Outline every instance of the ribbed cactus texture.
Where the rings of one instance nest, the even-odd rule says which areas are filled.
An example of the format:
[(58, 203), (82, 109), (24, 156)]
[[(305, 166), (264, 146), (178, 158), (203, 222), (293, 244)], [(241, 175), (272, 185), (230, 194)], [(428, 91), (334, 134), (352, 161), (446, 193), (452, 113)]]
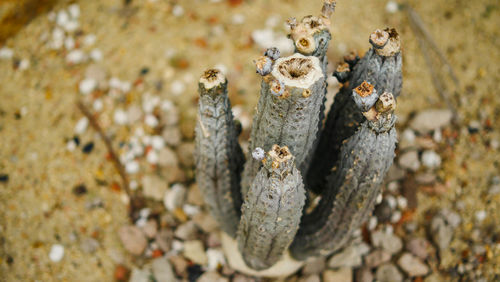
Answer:
[[(310, 256), (327, 255), (344, 247), (372, 211), (377, 197), (381, 192), (381, 183), (393, 160), (396, 141), (395, 119), (395, 99), (401, 92), (402, 81), (400, 43), (399, 36), (394, 29), (376, 30), (368, 37), (372, 47), (361, 60), (355, 53), (348, 54), (332, 74), (343, 84), (326, 118), (323, 114), (328, 72), (326, 53), (331, 38), (330, 19), (335, 7), (335, 0), (325, 0), (319, 17), (307, 16), (299, 22), (293, 18), (288, 21), (291, 29), (290, 37), (295, 45), (295, 54), (281, 58), (277, 48), (270, 48), (260, 57), (254, 61), (257, 73), (262, 77), (260, 96), (254, 117), (246, 162), (238, 144), (238, 135), (228, 99), (226, 79), (218, 70), (209, 70), (202, 75), (199, 85), (199, 117), (196, 129), (196, 163), (197, 183), (204, 196), (211, 213), (220, 223), (222, 230), (237, 240), (239, 250), (246, 264), (256, 270), (267, 269), (279, 261), (283, 254), (289, 251), (295, 259), (303, 260)], [(321, 194), (321, 201), (309, 212), (305, 212), (307, 193)]]

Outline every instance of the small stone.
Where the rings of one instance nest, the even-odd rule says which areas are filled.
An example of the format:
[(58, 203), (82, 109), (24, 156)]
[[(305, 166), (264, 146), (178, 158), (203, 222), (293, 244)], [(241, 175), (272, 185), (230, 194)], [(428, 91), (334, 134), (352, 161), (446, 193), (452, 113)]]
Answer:
[(85, 36), (84, 36), (83, 40), (83, 44), (86, 46), (89, 46), (94, 45), (94, 44), (96, 40), (96, 36), (93, 34), (89, 34)]
[(84, 184), (80, 184), (76, 186), (72, 189), (73, 194), (77, 196), (81, 196), (87, 193), (88, 190), (87, 189), (85, 185)]
[(382, 202), (375, 207), (374, 214), (376, 217), (378, 222), (383, 223), (389, 222), (391, 218), (392, 214), (392, 210), (387, 200), (383, 198)]
[(389, 169), (389, 170), (385, 179), (387, 182), (391, 182), (400, 180), (404, 178), (406, 173), (406, 171), (398, 166), (394, 163)]
[(68, 6), (68, 10), (69, 14), (72, 18), (78, 18), (80, 15), (80, 9), (78, 4), (72, 4)]
[(447, 126), (451, 121), (453, 115), (451, 111), (447, 109), (431, 109), (429, 110), (423, 111), (419, 113), (414, 117), (410, 123), (410, 127), (415, 130), (423, 134), (427, 133), (434, 130)]
[(305, 275), (319, 274), (325, 269), (326, 265), (326, 259), (323, 257), (311, 257), (306, 260), (306, 261), (304, 266), (302, 270), (302, 274)]
[(55, 244), (53, 245), (52, 245), (49, 255), (50, 260), (54, 262), (58, 262), (62, 260), (63, 259), (65, 250), (63, 246), (59, 244)]
[(392, 255), (388, 252), (384, 250), (380, 249), (379, 249), (372, 252), (364, 257), (365, 263), (367, 267), (372, 268), (378, 267), (380, 265), (387, 262), (391, 260)]
[(163, 136), (155, 135), (151, 137), (151, 144), (154, 149), (159, 150), (165, 147), (165, 140), (161, 137)]
[(224, 254), (220, 248), (209, 248), (206, 253), (207, 255), (208, 261), (208, 265), (207, 269), (210, 271), (213, 271), (226, 264), (225, 258)]
[(404, 153), (400, 156), (398, 162), (401, 167), (412, 171), (416, 171), (418, 170), (420, 166), (420, 162), (418, 156), (418, 152), (414, 150), (412, 150)]
[(486, 218), (487, 214), (485, 210), (480, 210), (475, 213), (475, 217), (478, 222), (481, 222)]
[(207, 233), (216, 231), (219, 226), (218, 222), (210, 215), (206, 212), (200, 212), (193, 217), (193, 220), (196, 224), (198, 226), (205, 232)]
[(128, 123), (128, 116), (126, 112), (122, 109), (116, 109), (114, 113), (113, 118), (114, 122), (119, 125), (124, 125)]
[(371, 271), (368, 267), (361, 267), (356, 270), (354, 276), (354, 280), (357, 282), (372, 282), (374, 278), (374, 277)]
[(323, 281), (328, 282), (342, 281), (343, 282), (352, 282), (352, 269), (349, 267), (343, 267), (338, 270), (334, 271), (335, 270), (327, 270), (323, 272)]
[(147, 245), (147, 241), (142, 231), (138, 227), (131, 225), (127, 225), (129, 226), (124, 226), (119, 229), (118, 234), (123, 244), (125, 249), (130, 253), (134, 255), (141, 255), (144, 251)]
[(157, 152), (153, 150), (152, 150), (147, 153), (146, 158), (147, 162), (151, 164), (157, 164), (159, 161), (159, 157)]
[(421, 159), (424, 166), (430, 169), (434, 169), (439, 167), (441, 164), (441, 158), (435, 151), (431, 150), (427, 150), (423, 152)]
[(193, 142), (188, 142), (190, 143), (181, 143), (177, 148), (177, 155), (180, 163), (183, 167), (190, 168), (194, 166), (194, 156), (195, 146)]
[(388, 263), (384, 264), (379, 267), (378, 268), (375, 275), (376, 281), (381, 282), (399, 282), (403, 281), (403, 276), (397, 268), (397, 267), (392, 264)]
[(152, 128), (155, 128), (159, 123), (158, 119), (153, 115), (152, 114), (148, 114), (145, 116), (145, 120), (144, 120), (146, 124), (147, 125)]
[(79, 90), (81, 94), (86, 95), (90, 94), (91, 93), (96, 89), (97, 85), (97, 81), (94, 79), (90, 78), (86, 78), (79, 83)]
[(420, 238), (416, 237), (418, 238), (413, 238), (408, 241), (405, 246), (407, 250), (411, 252), (412, 254), (421, 259), (424, 260), (428, 257), (429, 251), (431, 247), (430, 243), (425, 239), (424, 238)]
[(300, 277), (299, 278), (297, 282), (321, 282), (321, 279), (319, 275), (317, 274), (313, 274), (311, 275)]
[(152, 269), (155, 280), (155, 281), (162, 282), (172, 282), (177, 281), (177, 278), (176, 278), (173, 270), (171, 265), (165, 257), (159, 257), (155, 259), (154, 259), (152, 263)]
[(168, 184), (166, 181), (155, 175), (146, 175), (142, 180), (143, 193), (145, 197), (148, 197), (159, 201), (163, 199), (168, 188), (167, 186)]
[(78, 49), (74, 49), (76, 50), (73, 50), (66, 55), (66, 60), (67, 62), (72, 64), (76, 64), (84, 62), (87, 58), (87, 57), (83, 51)]
[(186, 188), (181, 184), (174, 184), (171, 188), (166, 194), (165, 192), (164, 200), (164, 204), (166, 208), (170, 211), (172, 211), (178, 208), (182, 207), (185, 201), (186, 192)]
[(415, 176), (415, 181), (419, 184), (424, 184), (424, 185), (428, 184), (432, 184), (436, 182), (437, 177), (435, 173), (431, 171), (426, 171), (428, 172), (417, 173)]
[[(235, 273), (235, 274), (232, 281), (235, 282), (254, 282), (261, 281), (256, 279), (258, 278), (253, 278), (239, 273)], [(313, 282), (315, 281), (310, 281)]]
[(151, 281), (149, 279), (151, 275), (150, 271), (145, 269), (144, 270), (136, 268), (133, 268), (130, 278), (129, 282), (147, 282)]
[(158, 163), (159, 165), (167, 167), (176, 167), (178, 164), (178, 160), (176, 155), (174, 151), (168, 147), (164, 147), (158, 151), (159, 160)]
[(379, 230), (374, 232), (373, 231), (371, 238), (372, 238), (372, 242), (375, 247), (380, 247), (392, 254), (398, 253), (402, 248), (402, 240), (397, 236), (391, 233), (387, 233)]
[(217, 248), (221, 246), (221, 240), (219, 234), (216, 232), (211, 232), (213, 233), (209, 233), (207, 240), (206, 238), (206, 243), (207, 247), (212, 248)]
[(186, 87), (183, 82), (179, 80), (175, 80), (171, 85), (170, 90), (171, 91), (173, 95), (177, 96), (183, 93), (184, 92)]
[(155, 241), (158, 245), (162, 251), (166, 253), (170, 251), (171, 247), (171, 244), (173, 240), (173, 233), (171, 229), (169, 228), (163, 228), (156, 234), (155, 239)]
[(189, 221), (185, 223), (178, 226), (174, 233), (175, 237), (185, 241), (195, 239), (197, 236), (198, 230), (194, 222), (193, 221)]
[(186, 274), (186, 270), (188, 266), (188, 262), (181, 256), (173, 256), (169, 257), (169, 260), (173, 266), (176, 274), (179, 276), (183, 276)]
[(85, 239), (84, 237), (80, 243), (80, 247), (83, 252), (91, 254), (95, 252), (100, 246), (99, 242), (93, 238), (89, 237), (86, 237)]
[(221, 275), (214, 271), (207, 271), (196, 280), (198, 282), (229, 282), (229, 279), (221, 276)]
[(363, 243), (360, 244), (352, 245), (346, 248), (341, 252), (331, 257), (328, 261), (328, 268), (351, 267), (359, 267), (362, 263), (362, 256), (369, 251), (369, 246)]
[(140, 167), (138, 162), (136, 161), (130, 161), (125, 164), (125, 169), (128, 174), (134, 174), (138, 172), (139, 172)]
[(154, 220), (148, 220), (141, 228), (144, 233), (148, 238), (152, 238), (156, 236), (157, 232), (157, 227), (158, 229), (157, 222)]
[(10, 59), (12, 58), (14, 54), (13, 50), (7, 47), (4, 47), (0, 48), (0, 59)]
[(90, 55), (89, 53), (91, 59), (95, 62), (98, 62), (102, 60), (103, 59), (103, 55), (101, 50), (96, 48), (92, 50), (91, 49)]
[(423, 276), (427, 274), (429, 270), (428, 266), (417, 258), (409, 253), (405, 253), (399, 258), (398, 263), (398, 265), (411, 277), (419, 276)]
[(208, 261), (208, 259), (205, 252), (204, 247), (202, 242), (198, 240), (193, 240), (191, 241), (186, 241), (184, 244), (184, 248), (183, 252), (184, 256), (195, 263), (202, 265), (206, 265)]
[(83, 146), (82, 151), (83, 153), (87, 154), (91, 153), (94, 147), (94, 142), (91, 141), (87, 143)]
[(115, 267), (114, 276), (115, 281), (120, 282), (130, 281), (129, 280), (130, 274), (130, 270), (124, 266), (120, 264)]
[(204, 203), (204, 199), (196, 183), (194, 183), (189, 187), (188, 192), (187, 199), (187, 203), (198, 206), (203, 206), (205, 202)]
[(451, 241), (453, 236), (454, 229), (442, 216), (438, 215), (432, 219), (430, 229), (430, 233), (434, 242), (439, 248), (441, 250), (447, 249)]
[(74, 131), (76, 134), (80, 134), (84, 133), (88, 126), (89, 122), (87, 118), (86, 117), (82, 117), (77, 123), (75, 126)]
[(177, 146), (180, 144), (182, 135), (181, 134), (179, 127), (175, 126), (170, 126), (165, 128), (162, 132), (162, 136), (166, 144), (170, 146)]
[(399, 6), (397, 2), (393, 1), (388, 1), (386, 5), (386, 11), (391, 14), (392, 14), (396, 13), (399, 9)]
[(184, 13), (184, 9), (183, 7), (179, 5), (175, 5), (172, 10), (172, 14), (176, 17), (179, 17), (183, 15)]

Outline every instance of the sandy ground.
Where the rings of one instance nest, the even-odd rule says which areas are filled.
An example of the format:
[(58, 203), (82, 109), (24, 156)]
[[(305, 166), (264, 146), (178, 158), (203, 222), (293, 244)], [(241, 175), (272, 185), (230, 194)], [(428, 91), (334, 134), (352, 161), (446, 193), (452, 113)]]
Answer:
[[(82, 117), (75, 105), (78, 95), (78, 83), (83, 77), (89, 63), (70, 65), (65, 62), (65, 51), (53, 51), (41, 39), (54, 25), (44, 13), (32, 21), (4, 43), (14, 51), (14, 58), (30, 60), (29, 68), (22, 70), (14, 67), (13, 60), (0, 60), (0, 174), (8, 174), (8, 181), (0, 182), (0, 276), (2, 281), (83, 281), (111, 281), (116, 263), (111, 257), (121, 256), (124, 264), (130, 266), (139, 262), (123, 250), (117, 234), (117, 229), (128, 221), (123, 192), (110, 189), (110, 185), (99, 186), (95, 180), (97, 174), (109, 183), (120, 180), (111, 163), (105, 159), (106, 149), (91, 129), (79, 137), (84, 142), (95, 140), (95, 148), (89, 155), (77, 150), (70, 153), (66, 148), (67, 139), (72, 138), (74, 125)], [(288, 17), (316, 14), (321, 4), (310, 1), (234, 1), (214, 3), (207, 1), (179, 1), (185, 12), (180, 18), (173, 15), (171, 1), (134, 1), (125, 9), (122, 1), (76, 1), (80, 6), (80, 28), (84, 34), (93, 34), (104, 58), (97, 64), (110, 74), (123, 80), (135, 81), (144, 67), (150, 68), (144, 79), (144, 88), (154, 90), (157, 82), (162, 80), (163, 88), (157, 93), (178, 105), (181, 113), (180, 127), (185, 141), (192, 139), (196, 112), (196, 79), (205, 68), (220, 64), (227, 66), (231, 100), (250, 114), (256, 102), (259, 84), (252, 62), (263, 50), (250, 40), (253, 30), (269, 27), (273, 20), (278, 22), (274, 30), (284, 34), (283, 22)], [(418, 232), (425, 233), (428, 212), (445, 207), (456, 209), (463, 218), (451, 244), (452, 250), (439, 269), (448, 269), (457, 265), (473, 243), (484, 237), (494, 237), (496, 243), (488, 246), (488, 254), (480, 267), (484, 276), (491, 282), (500, 275), (499, 227), (500, 223), (500, 195), (489, 195), (492, 176), (499, 175), (500, 152), (491, 146), (492, 140), (500, 140), (500, 99), (496, 92), (500, 77), (499, 4), (491, 1), (408, 1), (427, 25), (438, 46), (444, 51), (459, 78), (458, 88), (447, 80), (447, 86), (458, 93), (460, 122), (454, 130), (457, 135), (455, 144), (438, 149), (444, 163), (437, 173), (446, 190), (438, 195), (419, 192), (415, 219), (420, 227)], [(369, 49), (368, 34), (378, 27), (395, 26), (401, 33), (404, 51), (404, 87), (397, 110), (402, 128), (413, 113), (429, 108), (446, 108), (433, 86), (429, 72), (404, 12), (389, 14), (386, 10), (386, 1), (353, 1), (340, 1), (332, 22), (333, 39), (328, 54), (331, 63), (338, 62), (349, 49), (365, 50)], [(93, 254), (84, 253), (77, 243), (86, 237), (97, 238), (101, 247)], [(62, 244), (65, 248), (64, 260), (55, 264), (48, 256), (52, 244)], [(85, 183), (89, 192), (83, 198), (72, 194), (73, 186)], [(165, 54), (173, 50), (188, 66), (179, 68)], [(186, 83), (181, 95), (173, 95), (170, 90), (172, 83), (180, 80)], [(105, 207), (89, 210), (84, 206), (95, 197), (101, 199)], [(480, 134), (469, 135), (467, 128), (471, 121), (480, 121)], [(233, 24), (234, 14), (245, 16), (244, 24)], [(487, 216), (479, 223), (474, 216), (478, 211), (485, 211)], [(68, 3), (60, 1), (53, 10), (66, 7)], [(490, 127), (485, 129), (486, 119)]]

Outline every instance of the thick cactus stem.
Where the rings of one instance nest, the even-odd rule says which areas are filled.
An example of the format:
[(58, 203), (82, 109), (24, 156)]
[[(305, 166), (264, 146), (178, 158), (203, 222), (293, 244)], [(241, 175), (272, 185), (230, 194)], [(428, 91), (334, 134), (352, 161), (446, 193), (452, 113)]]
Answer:
[[(353, 136), (342, 146), (340, 163), (336, 171), (332, 172), (328, 179), (328, 185), (320, 202), (314, 211), (304, 216), (298, 233), (290, 248), (292, 255), (298, 259), (304, 259), (310, 256), (325, 255), (340, 249), (348, 242), (354, 231), (360, 227), (374, 207), (377, 195), (381, 192), (380, 186), (387, 171), (392, 164), (397, 137), (394, 126), (395, 120), (393, 113), (395, 106), (395, 101), (391, 93), (384, 93), (377, 102), (378, 106), (372, 107), (366, 115), (367, 119)], [(378, 113), (377, 108), (384, 111)]]
[(297, 231), (305, 199), (305, 192), (301, 175), (294, 163), (294, 158), (288, 148), (274, 145), (263, 160), (263, 166), (255, 178), (242, 207), (242, 215), (238, 231), (238, 246), (243, 258), (248, 266), (257, 270), (269, 268), (279, 260), (292, 241)]
[(241, 198), (240, 177), (244, 160), (243, 154), (237, 140), (238, 134), (233, 118), (227, 92), (227, 81), (224, 75), (218, 70), (210, 69), (203, 74), (199, 81), (199, 115), (196, 127), (196, 180), (199, 188), (203, 195), (212, 215), (220, 224), (222, 230), (231, 236), (235, 237), (240, 217)]
[[(324, 76), (317, 58), (310, 56), (306, 57), (300, 54), (295, 54), (291, 56), (280, 58), (274, 62), (271, 74), (263, 77), (260, 96), (253, 122), (249, 147), (250, 154), (258, 147), (266, 151), (270, 150), (273, 144), (287, 145), (295, 157), (296, 166), (300, 168), (303, 164), (307, 154), (309, 154), (315, 137), (318, 130), (319, 114), (325, 92)], [(248, 160), (245, 165), (242, 184), (242, 191), (244, 196), (250, 186), (261, 165), (260, 161), (249, 156)]]

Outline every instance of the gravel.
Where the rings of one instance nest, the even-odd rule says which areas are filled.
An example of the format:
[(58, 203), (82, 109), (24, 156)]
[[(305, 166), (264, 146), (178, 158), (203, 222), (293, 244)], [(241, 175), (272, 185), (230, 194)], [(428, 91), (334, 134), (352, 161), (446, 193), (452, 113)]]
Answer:
[(390, 263), (386, 263), (388, 264), (384, 264), (377, 268), (375, 276), (377, 282), (399, 282), (403, 281), (403, 276), (400, 272), (396, 266)]
[(422, 134), (428, 133), (433, 130), (438, 130), (436, 129), (442, 128), (450, 124), (453, 115), (451, 111), (447, 109), (431, 109), (429, 110), (421, 111), (411, 120), (410, 125), (411, 128)]
[(184, 248), (183, 253), (185, 257), (197, 264), (204, 265), (208, 264), (208, 258), (203, 245), (202, 241), (197, 240), (193, 240), (191, 241), (186, 241), (184, 244)]
[(352, 269), (349, 267), (344, 267), (337, 270), (325, 270), (323, 273), (323, 281), (336, 281), (351, 282), (352, 280)]
[(418, 258), (409, 253), (405, 253), (399, 258), (398, 263), (398, 265), (411, 277), (419, 276), (423, 276), (427, 274), (429, 271), (429, 267)]
[(168, 260), (164, 257), (160, 257), (155, 259), (152, 261), (152, 269), (154, 277), (157, 282), (173, 282), (178, 281), (174, 273), (171, 265)]
[(379, 247), (392, 254), (398, 253), (402, 248), (402, 242), (401, 238), (391, 233), (384, 232), (379, 230), (375, 231), (371, 235), (372, 242), (375, 247)]
[(147, 245), (147, 241), (142, 231), (137, 227), (133, 225), (122, 226), (118, 231), (118, 235), (121, 240), (124, 247), (128, 252), (134, 255), (141, 255), (144, 251)]

